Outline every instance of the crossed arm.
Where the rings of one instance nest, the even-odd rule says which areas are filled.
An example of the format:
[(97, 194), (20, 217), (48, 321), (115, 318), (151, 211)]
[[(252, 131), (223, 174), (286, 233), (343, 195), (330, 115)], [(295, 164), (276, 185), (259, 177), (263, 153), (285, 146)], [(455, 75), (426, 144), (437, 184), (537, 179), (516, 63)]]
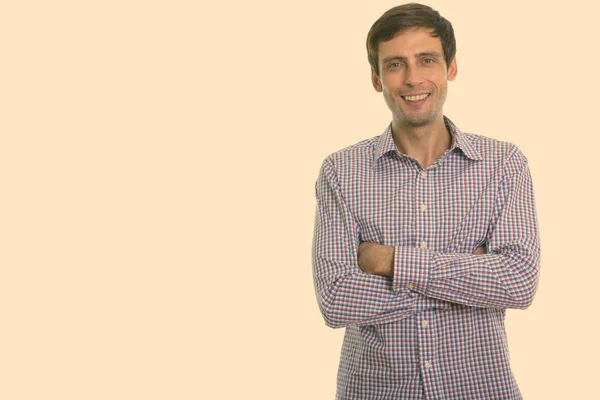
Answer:
[[(395, 247), (380, 244), (372, 242), (363, 242), (359, 245), (358, 252), (358, 264), (363, 272), (384, 276), (393, 279), (394, 265), (394, 257)], [(475, 255), (482, 255), (487, 253), (487, 249), (485, 245), (476, 248), (473, 253)]]
[(474, 249), (473, 253), (442, 253), (418, 248), (383, 245), (359, 240), (359, 228), (341, 194), (333, 163), (328, 158), (324, 163), (317, 182), (317, 209), (313, 247), (313, 269), (318, 303), (327, 324), (332, 327), (357, 326), (391, 322), (411, 316), (418, 311), (416, 304), (427, 304), (431, 307), (443, 307), (453, 303), (474, 307), (499, 308), (528, 308), (536, 291), (539, 272), (539, 242), (530, 173), (525, 159), (517, 150), (506, 163), (504, 175), (498, 194), (495, 213), (496, 217), (485, 247)]

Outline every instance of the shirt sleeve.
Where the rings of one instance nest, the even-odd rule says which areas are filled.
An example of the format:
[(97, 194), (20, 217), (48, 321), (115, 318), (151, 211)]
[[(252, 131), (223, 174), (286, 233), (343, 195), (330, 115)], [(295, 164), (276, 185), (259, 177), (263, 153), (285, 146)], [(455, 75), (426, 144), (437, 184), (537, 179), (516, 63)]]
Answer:
[[(358, 326), (387, 323), (403, 319), (412, 315), (420, 309), (423, 303), (433, 308), (436, 303), (423, 302), (424, 295), (406, 290), (392, 290), (392, 280), (387, 277), (364, 273), (358, 265), (357, 254), (359, 243), (359, 229), (347, 205), (343, 200), (333, 164), (328, 157), (323, 164), (316, 185), (316, 194), (317, 204), (312, 256), (313, 260), (313, 275), (318, 304), (327, 325), (334, 328), (344, 327), (349, 325)], [(449, 304), (439, 301), (440, 307)]]
[(394, 290), (401, 291), (407, 287), (426, 296), (446, 301), (475, 307), (496, 308), (512, 308), (525, 309), (532, 303), (539, 279), (539, 267), (540, 249), (538, 228), (531, 177), (526, 158), (516, 149), (512, 156), (507, 160), (494, 207), (494, 217), (489, 230), (487, 245), (488, 253), (483, 255), (456, 253), (442, 253), (420, 248), (395, 247), (394, 274)]

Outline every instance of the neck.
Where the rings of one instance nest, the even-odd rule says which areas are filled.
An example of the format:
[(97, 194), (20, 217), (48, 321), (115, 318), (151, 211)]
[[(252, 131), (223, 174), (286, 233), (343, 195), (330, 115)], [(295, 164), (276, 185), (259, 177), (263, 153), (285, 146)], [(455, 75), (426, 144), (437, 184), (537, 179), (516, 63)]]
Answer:
[(451, 147), (452, 141), (451, 135), (446, 128), (443, 118), (439, 118), (435, 123), (429, 125), (416, 127), (404, 125), (395, 120), (392, 123), (392, 132), (394, 141), (399, 151), (417, 160), (420, 164), (425, 169), (435, 162), (443, 153)]

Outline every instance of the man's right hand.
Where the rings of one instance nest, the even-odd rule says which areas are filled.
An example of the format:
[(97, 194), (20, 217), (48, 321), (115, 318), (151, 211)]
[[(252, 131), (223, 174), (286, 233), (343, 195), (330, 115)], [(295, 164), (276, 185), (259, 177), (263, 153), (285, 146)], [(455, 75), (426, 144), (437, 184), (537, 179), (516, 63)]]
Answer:
[(488, 254), (487, 253), (487, 249), (486, 245), (483, 245), (478, 247), (474, 250), (473, 254), (478, 255)]

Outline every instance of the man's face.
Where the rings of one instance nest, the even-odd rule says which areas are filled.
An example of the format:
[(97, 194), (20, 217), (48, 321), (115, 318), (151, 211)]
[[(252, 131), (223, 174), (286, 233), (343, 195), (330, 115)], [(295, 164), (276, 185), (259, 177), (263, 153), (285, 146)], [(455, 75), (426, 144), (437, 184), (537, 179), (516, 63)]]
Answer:
[(440, 37), (432, 37), (428, 28), (418, 27), (412, 27), (405, 30), (391, 40), (379, 43), (378, 48), (380, 73), (378, 78), (372, 69), (372, 77), (373, 85), (377, 91), (382, 93), (396, 123), (401, 126), (409, 127), (420, 127), (430, 125), (443, 118), (442, 108), (447, 96), (447, 82), (454, 79), (457, 71), (456, 60), (453, 59), (448, 69), (445, 61)]

